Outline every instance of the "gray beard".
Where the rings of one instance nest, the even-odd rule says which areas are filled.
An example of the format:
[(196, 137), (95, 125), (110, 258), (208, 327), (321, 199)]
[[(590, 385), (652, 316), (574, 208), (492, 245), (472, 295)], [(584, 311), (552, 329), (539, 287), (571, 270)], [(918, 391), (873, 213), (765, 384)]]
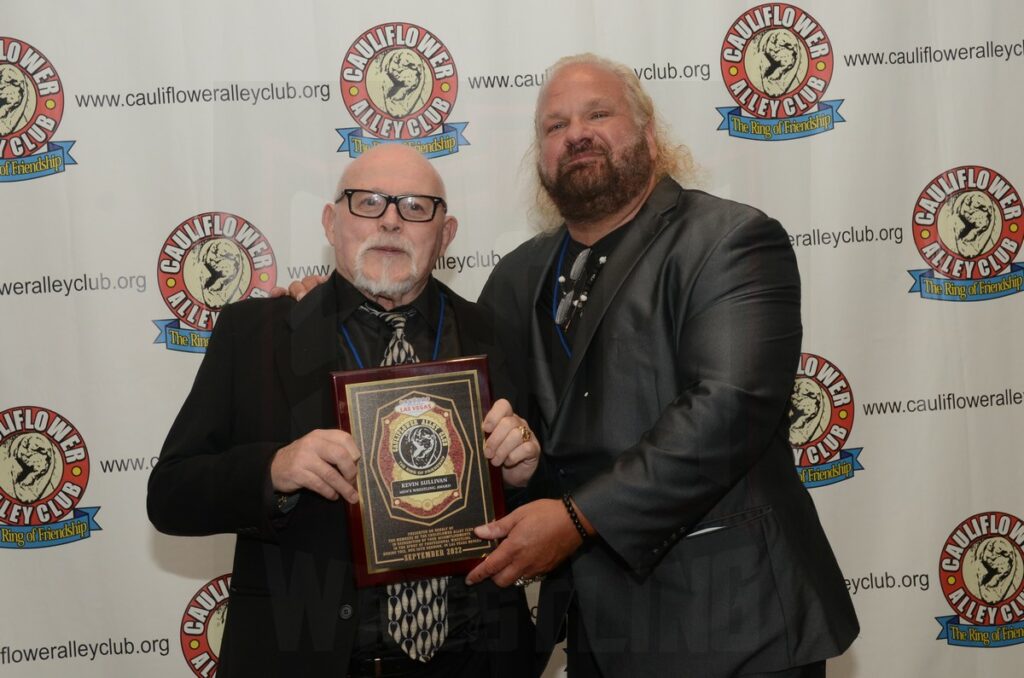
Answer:
[(373, 280), (365, 276), (361, 271), (357, 271), (353, 285), (367, 296), (372, 298), (381, 297), (389, 299), (396, 299), (401, 297), (410, 291), (413, 286), (413, 278), (407, 278), (404, 280), (396, 281), (388, 279), (377, 280)]
[(375, 280), (366, 276), (363, 270), (363, 260), (366, 253), (373, 245), (386, 243), (392, 246), (399, 243), (385, 239), (374, 238), (363, 245), (356, 257), (353, 285), (367, 296), (372, 297), (383, 297), (389, 299), (396, 299), (405, 295), (414, 287), (416, 282), (421, 277), (416, 260), (412, 255), (411, 248), (406, 243), (402, 242), (402, 246), (406, 247), (406, 253), (409, 258), (410, 272), (403, 280), (392, 280), (390, 272), (390, 264), (387, 260), (383, 261), (379, 279)]

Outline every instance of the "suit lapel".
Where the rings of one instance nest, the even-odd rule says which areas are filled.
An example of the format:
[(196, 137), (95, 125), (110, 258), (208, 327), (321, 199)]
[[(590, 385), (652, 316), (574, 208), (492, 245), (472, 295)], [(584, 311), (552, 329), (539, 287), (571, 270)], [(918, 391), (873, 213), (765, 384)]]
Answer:
[(275, 350), (275, 362), (291, 409), (293, 425), (298, 435), (328, 425), (335, 426), (333, 396), (328, 386), (328, 373), (338, 367), (337, 334), (337, 304), (334, 286), (329, 280), (310, 292), (304, 299), (293, 306), (288, 320), (289, 332), (279, 343)]
[(529, 314), (530, 318), (530, 370), (529, 381), (541, 414), (546, 424), (550, 425), (554, 418), (557, 408), (558, 400), (549, 364), (546, 358), (548, 348), (543, 336), (543, 332), (550, 332), (553, 319), (548, 317), (541, 318), (537, 310), (546, 276), (552, 271), (567, 231), (563, 225), (542, 247), (541, 252), (542, 266), (531, 267), (531, 271), (539, 271), (533, 283), (533, 291), (530, 298)]
[(623, 284), (661, 231), (669, 222), (667, 214), (676, 206), (681, 188), (672, 180), (667, 178), (661, 180), (635, 218), (609, 258), (591, 290), (575, 336), (572, 356), (561, 393), (558, 398), (556, 412), (559, 412), (579, 367), (608, 308)]

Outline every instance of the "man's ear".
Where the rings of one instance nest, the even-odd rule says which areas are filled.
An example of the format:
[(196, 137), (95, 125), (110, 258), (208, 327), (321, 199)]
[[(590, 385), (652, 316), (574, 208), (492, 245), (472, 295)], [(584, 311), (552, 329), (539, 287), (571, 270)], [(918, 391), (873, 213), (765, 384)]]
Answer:
[(322, 211), (322, 223), (325, 233), (326, 238), (333, 248), (334, 244), (334, 204), (326, 203)]
[(442, 234), (441, 247), (438, 255), (444, 255), (449, 245), (454, 239), (458, 229), (458, 219), (452, 216), (446, 216), (442, 225)]

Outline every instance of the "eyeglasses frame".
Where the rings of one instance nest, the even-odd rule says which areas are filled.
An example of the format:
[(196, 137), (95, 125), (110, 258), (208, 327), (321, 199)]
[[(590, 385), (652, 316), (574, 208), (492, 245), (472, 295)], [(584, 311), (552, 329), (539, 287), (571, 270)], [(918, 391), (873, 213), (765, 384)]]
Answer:
[[(384, 214), (390, 205), (394, 204), (399, 217), (410, 223), (425, 223), (431, 221), (435, 218), (439, 204), (447, 211), (447, 202), (441, 197), (423, 194), (412, 194), (390, 195), (382, 192), (365, 189), (350, 189), (342, 189), (341, 193), (333, 202), (337, 204), (347, 197), (348, 209), (353, 216), (364, 218), (378, 218)], [(434, 206), (429, 218), (421, 220), (408, 219), (403, 215), (399, 205), (399, 201), (409, 197), (430, 199)], [(368, 193), (380, 196), (385, 200), (383, 208), (379, 214), (372, 216), (358, 214), (353, 211), (351, 200), (355, 192)]]

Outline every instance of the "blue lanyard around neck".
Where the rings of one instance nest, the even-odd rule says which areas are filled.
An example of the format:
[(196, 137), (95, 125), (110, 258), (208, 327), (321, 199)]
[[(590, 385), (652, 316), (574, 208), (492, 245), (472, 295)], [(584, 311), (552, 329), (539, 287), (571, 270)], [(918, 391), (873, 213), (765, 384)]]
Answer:
[[(441, 338), (441, 334), (445, 315), (446, 301), (446, 295), (442, 292), (440, 295), (440, 301), (439, 320), (437, 325), (434, 345), (431, 360), (434, 361), (438, 360)], [(358, 352), (347, 329), (344, 321), (339, 321), (339, 328), (359, 369), (364, 369), (365, 365)]]
[(554, 272), (552, 286), (552, 293), (551, 312), (553, 324), (561, 345), (568, 358), (572, 359), (572, 351), (568, 343), (567, 337), (556, 319), (556, 312), (558, 301), (559, 281), (570, 238), (569, 232), (566, 232), (563, 241), (556, 266)]

